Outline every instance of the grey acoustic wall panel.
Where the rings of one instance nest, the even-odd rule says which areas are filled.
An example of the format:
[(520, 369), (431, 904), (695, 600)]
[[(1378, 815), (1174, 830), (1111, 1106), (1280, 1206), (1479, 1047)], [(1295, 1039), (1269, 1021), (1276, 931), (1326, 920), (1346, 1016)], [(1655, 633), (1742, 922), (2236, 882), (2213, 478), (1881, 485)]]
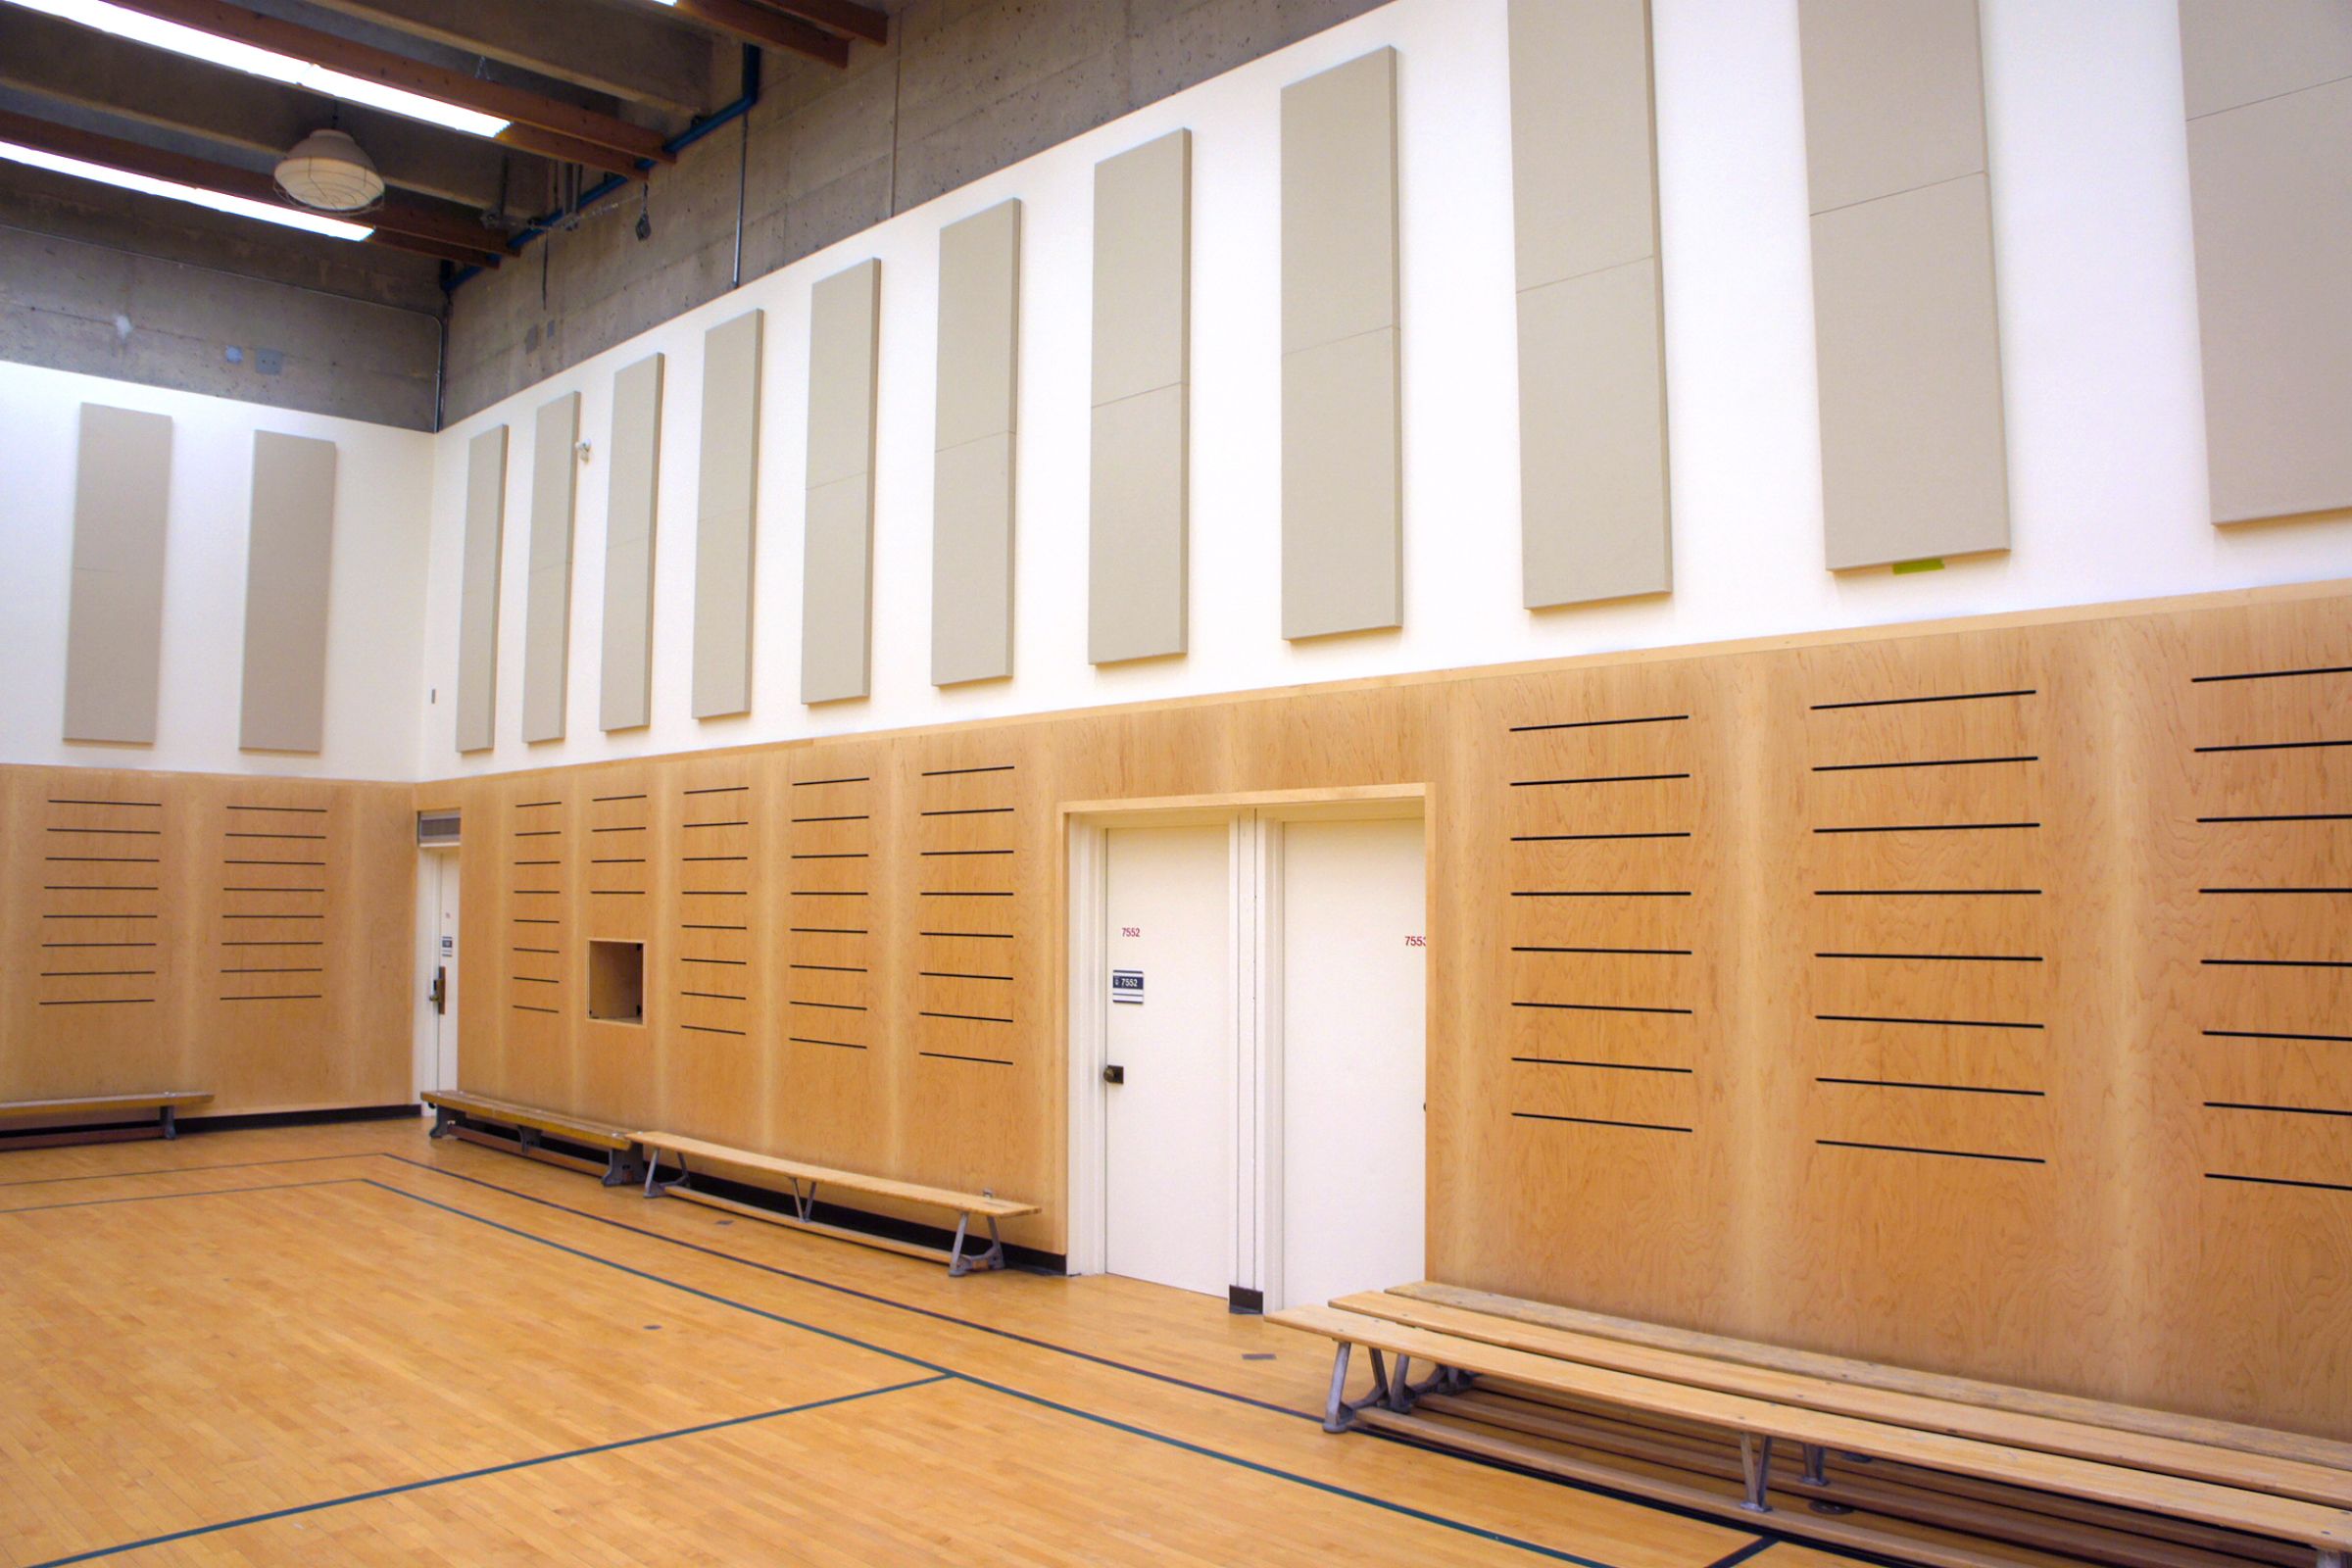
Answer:
[(1816, 295), (1837, 304), (1817, 324), (1826, 514), (1830, 520), (1829, 565), (1838, 568), (2003, 548), (2008, 544), (2005, 466), (1985, 176), (1974, 175), (1822, 215), (1813, 223)]
[(1396, 53), (1386, 47), (1284, 88), (1282, 100), (1283, 535), (1283, 636), (1292, 639), (1397, 625), (1401, 619), (1401, 491), (1398, 389)]
[(1095, 178), (1089, 658), (1098, 663), (1184, 653), (1187, 627), (1190, 181), (1190, 133), (1181, 129), (1098, 164)]
[(1799, 0), (1800, 39), (1811, 210), (1816, 213), (1985, 171), (1978, 0)]
[(479, 432), (468, 444), (461, 591), (455, 725), (456, 749), (462, 753), (489, 749), (495, 744), (498, 640), (508, 430), (503, 424)]
[(2007, 548), (2010, 532), (1977, 0), (1798, 0), (1810, 192), (1828, 566), (1838, 569)]
[(612, 429), (608, 445), (609, 474), (601, 665), (600, 727), (609, 732), (650, 723), (652, 621), (664, 357), (657, 353), (618, 371), (613, 379)]
[(1012, 641), (1013, 452), (1016, 425), (1020, 203), (1011, 200), (950, 225), (941, 232), (933, 558), (932, 681), (940, 686), (1010, 675)]
[(701, 430), (692, 707), (698, 719), (749, 711), (759, 418), (763, 313), (755, 310), (710, 329), (706, 335)]
[(172, 421), (168, 416), (86, 403), (81, 409), (69, 611), (64, 728), (66, 740), (151, 744), (156, 738)]
[(1667, 449), (1648, 10), (1645, 0), (1512, 0), (1509, 23), (1519, 342), (1524, 605), (1538, 608), (1667, 591), (1671, 585)]
[(569, 609), (579, 399), (575, 391), (540, 407), (534, 424), (532, 493), (523, 667), (522, 738), (526, 743), (562, 739), (565, 730)]
[(877, 375), (880, 262), (871, 260), (818, 281), (812, 288), (803, 591), (802, 702), (816, 703), (868, 696), (870, 686), (872, 481)]
[(2186, 115), (2193, 120), (2352, 76), (2352, 7), (2339, 0), (2180, 0)]
[(243, 653), (240, 744), (243, 749), (318, 753), (322, 744), (337, 452), (334, 442), (270, 432), (255, 434)]
[(2217, 524), (2352, 507), (2352, 4), (2337, 0), (2183, 0), (2180, 11), (2212, 512)]

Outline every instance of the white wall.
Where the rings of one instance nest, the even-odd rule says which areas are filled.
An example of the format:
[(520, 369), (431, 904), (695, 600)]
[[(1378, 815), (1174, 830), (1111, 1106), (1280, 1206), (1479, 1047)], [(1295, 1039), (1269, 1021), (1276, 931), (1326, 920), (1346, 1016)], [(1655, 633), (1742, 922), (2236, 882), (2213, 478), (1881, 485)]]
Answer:
[[(424, 561), (434, 451), (429, 434), (0, 362), (0, 762), (377, 779), (411, 778), (417, 756)], [(85, 401), (163, 414), (173, 419), (157, 743), (152, 746), (70, 743), (62, 739), (79, 408)], [(332, 440), (338, 450), (323, 750), (316, 757), (239, 751), (244, 614), (254, 434), (261, 429)]]
[[(1665, 598), (1531, 613), (1519, 607), (1515, 351), (1503, 0), (1399, 1), (1094, 131), (768, 276), (456, 426), (436, 439), (426, 667), (436, 691), (416, 766), (427, 777), (1307, 681), (2352, 574), (2352, 519), (2216, 530), (2208, 520), (2175, 0), (1983, 0), (2015, 549), (1919, 575), (1824, 570), (1795, 0), (1654, 0), (1677, 589)], [(1401, 52), (1406, 625), (1397, 631), (1288, 645), (1279, 637), (1278, 92), (1288, 82), (1386, 42)], [(550, 396), (581, 391), (583, 435), (603, 454), (613, 370), (657, 349), (667, 354), (652, 727), (608, 738), (595, 729), (606, 470), (592, 460), (579, 490), (568, 741), (524, 748), (518, 737), (528, 464), (512, 464), (497, 748), (462, 759), (453, 751), (451, 696), (466, 441), (489, 421), (522, 422)], [(1085, 662), (1091, 170), (1099, 159), (1180, 125), (1196, 131), (1191, 655), (1100, 671)], [(945, 223), (1013, 195), (1025, 202), (1014, 678), (948, 692), (927, 683), (936, 232)], [(808, 291), (812, 280), (871, 254), (884, 260), (872, 699), (809, 709), (796, 702)], [(767, 311), (753, 714), (699, 724), (687, 712), (701, 334), (755, 305)]]

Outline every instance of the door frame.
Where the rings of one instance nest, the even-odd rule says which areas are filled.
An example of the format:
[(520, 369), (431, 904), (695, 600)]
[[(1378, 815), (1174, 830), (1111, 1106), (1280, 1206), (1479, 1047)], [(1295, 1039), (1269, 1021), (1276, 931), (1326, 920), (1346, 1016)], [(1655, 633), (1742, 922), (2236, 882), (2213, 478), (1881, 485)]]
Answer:
[(1107, 1061), (1107, 832), (1123, 827), (1229, 824), (1231, 1006), (1239, 1039), (1232, 1110), (1238, 1201), (1233, 1222), (1231, 1285), (1268, 1295), (1279, 1264), (1281, 1119), (1279, 855), (1281, 827), (1288, 821), (1421, 817), (1427, 827), (1427, 784), (1401, 784), (1061, 803), (1067, 894), (1064, 993), (1067, 1024), (1066, 1270), (1073, 1275), (1102, 1272), (1107, 1252), (1107, 1147), (1102, 1072)]
[[(413, 1093), (431, 1088), (455, 1090), (456, 1083), (440, 1084), (440, 1037), (445, 1015), (435, 1012), (428, 994), (434, 971), (439, 961), (438, 943), (443, 881), (461, 877), (461, 845), (420, 846), (416, 889), (416, 957), (413, 1050)], [(456, 1016), (454, 1006), (445, 1019), (454, 1027)]]

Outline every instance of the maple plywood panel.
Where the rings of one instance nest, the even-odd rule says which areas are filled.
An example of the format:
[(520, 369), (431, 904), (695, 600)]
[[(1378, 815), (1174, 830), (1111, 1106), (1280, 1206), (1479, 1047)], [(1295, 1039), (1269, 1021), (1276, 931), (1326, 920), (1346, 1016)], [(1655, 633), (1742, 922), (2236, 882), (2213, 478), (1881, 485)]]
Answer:
[[(492, 987), (466, 988), (468, 1084), (568, 1109), (612, 1084), (751, 1148), (1043, 1202), (1007, 1238), (1054, 1251), (1066, 1242), (1066, 807), (1372, 786), (1426, 791), (1429, 841), (1429, 1258), (1433, 1278), (1605, 1311), (2023, 1384), (2343, 1436), (2352, 1402), (2352, 1194), (2336, 1108), (2352, 1108), (2352, 895), (2279, 889), (2343, 887), (2352, 815), (2329, 748), (2213, 754), (2196, 747), (2332, 739), (2352, 694), (2352, 598), (2311, 588), (2195, 604), (2094, 611), (1200, 701), (716, 753), (449, 787), (468, 810), (468, 950), (505, 939), (518, 897), (473, 863), (531, 818), (572, 822), (619, 779), (658, 802), (647, 1025), (637, 1032), (515, 1013)], [(683, 984), (684, 925), (702, 933), (738, 984)], [(692, 815), (686, 791), (741, 785), (745, 809)]]
[(415, 854), (407, 786), (30, 767), (0, 769), (0, 931), (10, 977), (0, 1001), (0, 1099), (38, 1099), (181, 1088), (211, 1091), (205, 1114), (393, 1103), (410, 1095), (409, 1030)]

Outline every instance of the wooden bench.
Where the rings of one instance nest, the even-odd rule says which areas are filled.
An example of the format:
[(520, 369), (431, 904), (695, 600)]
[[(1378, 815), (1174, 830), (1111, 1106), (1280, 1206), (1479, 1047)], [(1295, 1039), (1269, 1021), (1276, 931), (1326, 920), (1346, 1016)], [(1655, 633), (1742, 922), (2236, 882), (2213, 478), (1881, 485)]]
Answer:
[[(2035, 1520), (2036, 1544), (2132, 1564), (2216, 1563), (2230, 1546), (2217, 1532), (2239, 1532), (2294, 1544), (2314, 1553), (2319, 1568), (2352, 1565), (2352, 1469), (2328, 1461), (2342, 1446), (2280, 1434), (2260, 1452), (2219, 1436), (2255, 1430), (2190, 1422), (2213, 1430), (2193, 1439), (2151, 1429), (2167, 1420), (2157, 1411), (2127, 1427), (2077, 1418), (2104, 1407), (2082, 1399), (2065, 1416), (2009, 1408), (1624, 1340), (1393, 1292), (1374, 1292), (1271, 1314), (1272, 1321), (1334, 1340), (1337, 1349), (1324, 1425), (1334, 1433), (1357, 1426), (1726, 1515), (1769, 1514), (1776, 1528), (1841, 1545), (1934, 1563), (1972, 1565), (1991, 1560), (1965, 1549), (1842, 1519), (1857, 1504), (1883, 1513), (1889, 1489), (1874, 1477), (1855, 1488), (1834, 1484), (1825, 1469), (1832, 1453), (2079, 1499), (2096, 1508)], [(1474, 1407), (1464, 1396), (1484, 1381), (1575, 1410), (1597, 1407), (1692, 1425), (1738, 1438), (1741, 1494), (1738, 1498), (1659, 1474), (1655, 1467), (1615, 1469), (1565, 1450), (1490, 1435), (1499, 1428), (1577, 1442), (1576, 1428), (1544, 1416)], [(1770, 1497), (1775, 1441), (1797, 1445), (1802, 1460), (1795, 1493), (1816, 1507), (1775, 1509)], [(2208, 1528), (2119, 1537), (2119, 1509)], [(1350, 1351), (1360, 1346), (1371, 1357), (1372, 1391), (1354, 1401), (1346, 1397)], [(1946, 1511), (1983, 1522), (1993, 1512), (1972, 1502)], [(1416, 1405), (1462, 1417), (1465, 1426), (1416, 1415)], [(1416, 1387), (1409, 1368), (1419, 1359), (1435, 1372)]]
[[(646, 1157), (634, 1135), (623, 1129), (573, 1116), (460, 1091), (426, 1091), (419, 1098), (436, 1112), (431, 1138), (450, 1136), (601, 1175), (605, 1186), (631, 1185), (645, 1173)], [(552, 1137), (575, 1146), (605, 1151), (602, 1162), (545, 1147), (544, 1137)], [(514, 1141), (482, 1134), (471, 1123), (480, 1123), (512, 1129)]]
[[(772, 1156), (678, 1135), (642, 1131), (633, 1135), (649, 1152), (645, 1191), (649, 1198), (669, 1194), (741, 1214), (909, 1255), (947, 1260), (953, 1277), (1005, 1266), (998, 1220), (1036, 1212), (1039, 1205), (1000, 1199), (992, 1193), (968, 1194)], [(816, 1221), (810, 1212), (820, 1186), (956, 1213), (954, 1242), (944, 1250)], [(796, 1212), (789, 1215), (691, 1188), (688, 1158), (786, 1180)], [(984, 1220), (991, 1240), (985, 1251), (968, 1255), (963, 1249), (973, 1217)], [(675, 1156), (679, 1174), (668, 1182), (657, 1180), (662, 1152)]]
[[(0, 1103), (0, 1124), (34, 1121), (45, 1125), (21, 1134), (9, 1133), (0, 1143), (0, 1148), (35, 1148), (74, 1144), (176, 1137), (176, 1113), (180, 1107), (208, 1102), (214, 1098), (210, 1092), (173, 1091), (127, 1095), (98, 1096)], [(153, 1111), (158, 1119), (151, 1127), (112, 1127), (87, 1125), (116, 1115)]]

